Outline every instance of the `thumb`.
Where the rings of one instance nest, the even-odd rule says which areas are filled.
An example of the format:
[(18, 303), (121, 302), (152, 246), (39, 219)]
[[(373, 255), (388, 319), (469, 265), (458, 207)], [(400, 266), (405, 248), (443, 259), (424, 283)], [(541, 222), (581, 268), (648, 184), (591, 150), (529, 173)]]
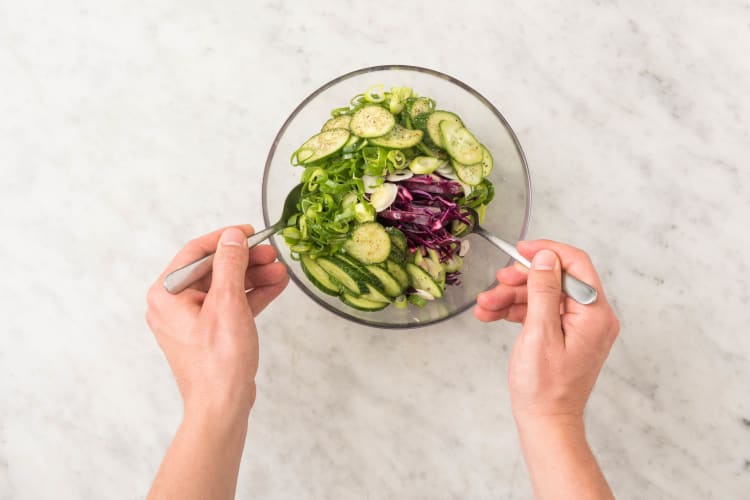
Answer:
[(245, 273), (248, 266), (249, 250), (247, 244), (247, 237), (240, 229), (232, 227), (225, 230), (220, 238), (213, 261), (213, 271), (209, 294), (232, 295), (238, 294), (244, 296), (245, 286)]
[(551, 330), (555, 332), (559, 331), (561, 327), (560, 316), (561, 280), (561, 267), (560, 260), (552, 250), (542, 249), (534, 255), (527, 279), (528, 306), (525, 324)]

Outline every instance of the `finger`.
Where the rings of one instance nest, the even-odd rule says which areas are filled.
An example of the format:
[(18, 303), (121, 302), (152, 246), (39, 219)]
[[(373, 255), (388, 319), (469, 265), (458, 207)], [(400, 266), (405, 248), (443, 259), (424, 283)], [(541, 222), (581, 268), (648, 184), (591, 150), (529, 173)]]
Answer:
[(534, 240), (532, 241), (522, 241), (517, 244), (517, 248), (520, 253), (531, 260), (537, 252), (543, 249), (548, 249), (553, 251), (560, 258), (562, 269), (579, 279), (593, 286), (601, 293), (601, 282), (589, 256), (583, 250), (561, 243), (549, 240)]
[(506, 308), (499, 310), (487, 310), (478, 305), (474, 309), (474, 314), (480, 321), (487, 322), (491, 322), (500, 320), (504, 320), (512, 322), (521, 323), (525, 320), (527, 313), (527, 304), (514, 304)]
[(245, 233), (237, 228), (228, 228), (221, 235), (213, 261), (211, 284), (207, 295), (216, 299), (237, 299), (245, 296), (245, 275), (248, 265), (249, 250)]
[(527, 291), (525, 285), (519, 286), (511, 286), (500, 284), (492, 289), (479, 294), (477, 298), (477, 304), (487, 310), (500, 310), (508, 307), (515, 303), (527, 303)]
[(253, 266), (248, 268), (245, 274), (245, 280), (244, 285), (245, 289), (250, 289), (260, 287), (273, 285), (282, 282), (287, 276), (286, 266), (278, 262), (271, 262), (273, 263), (257, 266)]
[(253, 227), (248, 224), (243, 225), (238, 225), (220, 229), (194, 239), (187, 243), (175, 256), (159, 278), (160, 283), (166, 275), (173, 271), (207, 255), (215, 252), (221, 234), (230, 227), (236, 228), (243, 232), (248, 237), (254, 233)]
[(562, 341), (562, 335), (560, 313), (561, 276), (561, 262), (553, 251), (545, 249), (535, 253), (527, 282), (527, 296), (528, 310), (525, 323), (525, 327), (534, 331), (539, 330), (546, 336), (550, 338), (556, 338)]
[(273, 246), (265, 244), (267, 245), (260, 245), (250, 249), (249, 258), (249, 266), (251, 267), (255, 265), (264, 265), (273, 262), (277, 257), (276, 249)]
[(271, 301), (273, 301), (285, 288), (288, 285), (289, 279), (287, 275), (283, 280), (272, 285), (259, 287), (254, 289), (247, 293), (247, 302), (254, 316), (259, 315)]
[[(260, 245), (250, 249), (249, 254), (249, 262), (246, 274), (252, 272), (253, 266), (260, 265), (265, 265), (273, 262), (276, 258), (276, 252), (275, 248), (269, 245)], [(211, 285), (212, 273), (210, 273), (205, 276), (191, 285), (190, 288), (207, 292)], [(252, 286), (246, 284), (246, 288), (250, 288)]]
[(514, 286), (525, 284), (528, 276), (528, 270), (521, 264), (515, 261), (514, 264), (501, 269), (496, 273), (497, 280), (501, 283)]

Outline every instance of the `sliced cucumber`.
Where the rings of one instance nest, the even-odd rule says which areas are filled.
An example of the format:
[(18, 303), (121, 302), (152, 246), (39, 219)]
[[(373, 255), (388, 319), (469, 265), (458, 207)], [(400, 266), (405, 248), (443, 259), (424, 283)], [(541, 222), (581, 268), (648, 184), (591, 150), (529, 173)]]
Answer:
[(356, 309), (364, 311), (378, 311), (388, 306), (390, 302), (380, 302), (353, 295), (344, 292), (341, 296), (341, 300), (346, 304)]
[(416, 294), (410, 294), (408, 297), (408, 302), (418, 307), (423, 307), (427, 304), (427, 300), (421, 296), (415, 293)]
[(383, 294), (379, 289), (372, 285), (368, 285), (368, 293), (362, 295), (359, 297), (366, 299), (378, 302), (383, 302), (388, 303), (390, 302), (390, 298)]
[(367, 284), (361, 277), (357, 270), (347, 262), (336, 258), (326, 257), (318, 257), (317, 262), (321, 268), (345, 288), (347, 292), (357, 295), (367, 293), (368, 289)]
[[(423, 269), (428, 272), (441, 289), (443, 289), (445, 284), (445, 271), (442, 265), (436, 258), (430, 257), (431, 258), (426, 258), (418, 265)], [(421, 288), (416, 286), (415, 286), (415, 288)]]
[(389, 227), (385, 229), (391, 240), (392, 246), (398, 249), (403, 252), (406, 252), (408, 249), (408, 243), (406, 237), (402, 231), (397, 228), (393, 227)]
[(407, 257), (408, 253), (402, 251), (395, 247), (393, 247), (389, 256), (389, 260), (391, 260), (398, 264), (404, 264), (408, 260)]
[(426, 125), (427, 133), (434, 144), (441, 148), (445, 148), (440, 129), (440, 123), (444, 121), (458, 125), (459, 127), (463, 127), (463, 123), (457, 115), (448, 111), (437, 110), (430, 114), (427, 119)]
[(406, 110), (410, 118), (413, 120), (420, 114), (426, 114), (432, 111), (433, 105), (433, 101), (427, 98), (421, 97), (416, 98), (411, 98), (406, 101)]
[(456, 272), (461, 270), (463, 265), (463, 258), (457, 255), (454, 255), (446, 261), (443, 265), (443, 267), (446, 273)]
[(390, 297), (395, 297), (401, 294), (404, 290), (400, 282), (385, 269), (376, 265), (369, 265), (365, 267), (369, 271), (379, 280), (386, 295)]
[(369, 138), (383, 136), (392, 130), (396, 124), (395, 118), (389, 111), (378, 105), (369, 105), (361, 108), (355, 112), (349, 125), (351, 132), (360, 137)]
[(370, 264), (379, 263), (385, 261), (390, 253), (391, 249), (391, 241), (389, 235), (381, 224), (374, 222), (370, 222), (359, 225), (355, 228), (350, 237), (344, 245), (346, 252), (357, 260), (365, 264)]
[(341, 128), (342, 129), (349, 129), (349, 125), (352, 119), (352, 115), (341, 115), (334, 117), (325, 122), (321, 130), (323, 132), (329, 130)]
[(409, 163), (409, 169), (415, 174), (431, 174), (442, 165), (446, 163), (445, 160), (430, 156), (417, 156)]
[(316, 261), (316, 260), (307, 255), (303, 255), (301, 258), (301, 266), (305, 274), (312, 283), (322, 291), (327, 294), (337, 296), (340, 292), (340, 287), (331, 280), (330, 276)]
[(373, 137), (368, 141), (372, 144), (379, 146), (390, 148), (405, 149), (417, 145), (421, 140), (424, 133), (420, 130), (409, 129), (397, 124), (395, 124), (389, 132), (384, 135), (376, 137)]
[(470, 165), (463, 164), (454, 159), (452, 159), (451, 163), (459, 179), (466, 184), (473, 186), (479, 185), (483, 179), (483, 165), (481, 162)]
[(432, 112), (426, 112), (417, 115), (412, 118), (412, 122), (413, 128), (421, 130), (426, 133), (424, 139), (426, 142), (427, 140), (431, 141), (428, 131), (427, 127), (427, 123)]
[(441, 135), (443, 142), (443, 146), (451, 157), (464, 164), (470, 165), (481, 162), (483, 156), (480, 143), (474, 137), (469, 130), (452, 122), (446, 120), (441, 122), (439, 126)]
[(410, 284), (410, 280), (409, 276), (404, 267), (400, 265), (394, 261), (389, 259), (386, 263), (386, 269), (390, 275), (396, 279), (403, 289), (406, 289)]
[(297, 162), (301, 164), (311, 163), (327, 157), (336, 153), (345, 146), (351, 135), (349, 131), (344, 129), (332, 129), (315, 135), (309, 139), (294, 153), (292, 159), (296, 158)]
[(426, 144), (425, 141), (429, 139), (425, 135), (422, 142), (417, 145), (417, 147), (420, 151), (429, 156), (445, 160), (449, 158), (446, 152), (436, 146)]
[(482, 164), (482, 176), (486, 178), (489, 176), (492, 171), (494, 165), (494, 161), (492, 156), (488, 149), (483, 145), (481, 145), (482, 155), (481, 166)]
[(365, 140), (353, 134), (351, 134), (349, 139), (346, 143), (342, 149), (342, 152), (347, 153), (351, 153), (357, 150), (362, 144)]
[(415, 289), (424, 290), (435, 298), (442, 298), (443, 292), (441, 288), (428, 272), (417, 265), (410, 263), (406, 264), (406, 270), (410, 277), (412, 285)]
[(364, 264), (350, 256), (344, 254), (340, 254), (333, 257), (336, 259), (341, 260), (350, 265), (349, 271), (351, 274), (360, 285), (361, 290), (363, 286), (368, 289), (373, 287), (382, 293), (384, 290), (380, 280), (366, 268)]

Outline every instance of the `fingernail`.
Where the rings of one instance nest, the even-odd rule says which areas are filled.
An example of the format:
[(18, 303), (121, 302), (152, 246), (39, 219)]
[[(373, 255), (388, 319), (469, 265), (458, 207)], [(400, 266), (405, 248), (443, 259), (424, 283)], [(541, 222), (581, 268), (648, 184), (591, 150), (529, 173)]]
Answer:
[(553, 270), (557, 259), (556, 255), (550, 250), (541, 250), (535, 254), (532, 264), (534, 269), (539, 270)]
[(236, 228), (229, 228), (223, 232), (220, 239), (220, 243), (225, 246), (239, 246), (246, 245), (246, 237), (243, 232)]

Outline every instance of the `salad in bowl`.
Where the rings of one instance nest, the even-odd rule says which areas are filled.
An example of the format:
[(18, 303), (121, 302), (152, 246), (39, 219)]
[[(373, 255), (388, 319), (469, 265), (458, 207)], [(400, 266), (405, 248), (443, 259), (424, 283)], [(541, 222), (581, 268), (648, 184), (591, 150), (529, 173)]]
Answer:
[(447, 287), (460, 286), (464, 259), (471, 259), (470, 243), (464, 238), (475, 222), (482, 222), (496, 191), (488, 178), (494, 167), (493, 155), (474, 133), (465, 117), (441, 107), (439, 102), (407, 86), (386, 88), (377, 84), (352, 97), (345, 105), (335, 108), (317, 130), (292, 153), (290, 164), (300, 169), (301, 191), (296, 213), (289, 218), (281, 234), (294, 259), (299, 261), (306, 278), (323, 293), (337, 297), (347, 306), (362, 311), (378, 311), (392, 305), (397, 308), (422, 307), (431, 301), (442, 300)]

